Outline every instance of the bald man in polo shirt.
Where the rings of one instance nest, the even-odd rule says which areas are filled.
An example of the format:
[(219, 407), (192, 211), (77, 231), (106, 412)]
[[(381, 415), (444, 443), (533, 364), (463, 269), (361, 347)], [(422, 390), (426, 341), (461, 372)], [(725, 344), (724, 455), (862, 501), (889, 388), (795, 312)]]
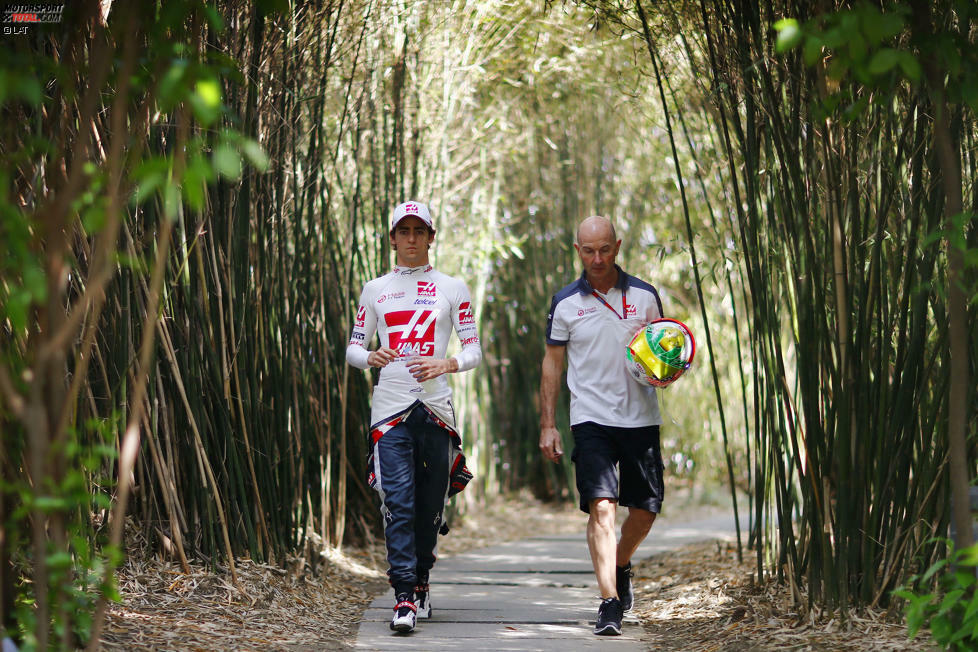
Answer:
[[(587, 540), (602, 600), (594, 632), (599, 635), (620, 635), (623, 612), (632, 608), (631, 557), (649, 532), (662, 503), (664, 492), (659, 434), (660, 417), (655, 388), (637, 383), (627, 372), (623, 362), (625, 345), (640, 328), (663, 315), (660, 298), (653, 286), (624, 272), (615, 262), (621, 244), (609, 219), (592, 215), (579, 224), (575, 246), (584, 268), (582, 276), (554, 295), (548, 318), (546, 352), (542, 365), (540, 396), (540, 449), (547, 458), (557, 463), (563, 455), (561, 435), (555, 424), (555, 409), (565, 357), (568, 365), (567, 382), (570, 393), (570, 422), (575, 444), (573, 454), (581, 510), (589, 514)], [(616, 536), (616, 507), (628, 507), (628, 515), (622, 526), (620, 540)]]

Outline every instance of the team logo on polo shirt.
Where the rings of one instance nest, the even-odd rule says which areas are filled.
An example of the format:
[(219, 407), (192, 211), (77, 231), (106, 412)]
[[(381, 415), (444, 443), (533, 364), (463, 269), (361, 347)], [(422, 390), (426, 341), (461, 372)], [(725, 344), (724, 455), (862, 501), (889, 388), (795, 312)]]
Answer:
[(625, 318), (637, 316), (637, 307), (634, 305), (625, 303)]
[(360, 305), (358, 309), (355, 322), (355, 326), (358, 328), (362, 328), (365, 324), (366, 310), (365, 306)]
[(436, 297), (436, 286), (434, 282), (430, 281), (417, 281), (417, 293), (419, 297)]
[(475, 324), (474, 314), (471, 308), (470, 302), (464, 302), (459, 305), (458, 318), (460, 324)]
[(431, 310), (410, 310), (394, 311), (386, 313), (384, 318), (388, 328), (389, 346), (397, 352), (399, 356), (429, 356), (433, 355), (435, 341), (435, 324), (439, 309)]

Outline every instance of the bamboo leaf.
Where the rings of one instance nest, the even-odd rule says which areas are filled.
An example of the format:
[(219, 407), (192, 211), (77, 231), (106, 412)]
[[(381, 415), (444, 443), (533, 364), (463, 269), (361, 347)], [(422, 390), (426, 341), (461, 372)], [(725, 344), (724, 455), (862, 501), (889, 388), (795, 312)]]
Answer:
[(948, 565), (948, 560), (944, 559), (939, 560), (930, 566), (921, 578), (921, 581), (925, 583), (929, 581), (935, 574)]
[(30, 297), (32, 302), (41, 303), (47, 300), (47, 279), (43, 269), (32, 257), (24, 261), (22, 272), (24, 288)]
[(160, 156), (151, 158), (137, 166), (132, 176), (136, 187), (133, 197), (133, 203), (138, 205), (144, 203), (154, 195), (169, 177), (171, 162), (166, 156)]
[(813, 66), (818, 61), (822, 58), (823, 48), (823, 43), (818, 37), (813, 35), (806, 39), (805, 38), (803, 53), (805, 63), (809, 66)]
[(872, 45), (877, 45), (888, 39), (896, 36), (904, 29), (904, 20), (901, 14), (894, 11), (880, 12), (877, 8), (870, 5), (862, 5), (861, 10), (861, 25)]
[(963, 548), (957, 551), (955, 557), (957, 563), (965, 566), (974, 567), (978, 566), (978, 544), (976, 544)]
[(786, 18), (775, 22), (773, 26), (778, 33), (776, 41), (776, 51), (782, 53), (794, 48), (801, 42), (803, 35), (798, 20), (791, 18)]
[(240, 176), (242, 171), (240, 154), (232, 146), (225, 144), (217, 146), (214, 150), (212, 160), (215, 171), (226, 178), (233, 180), (237, 180)]
[(167, 111), (174, 107), (185, 96), (186, 84), (186, 79), (189, 67), (189, 62), (183, 59), (178, 59), (173, 62), (160, 81), (158, 87), (158, 96), (160, 104), (164, 111)]
[(72, 558), (70, 553), (61, 551), (63, 552), (58, 552), (48, 555), (46, 560), (48, 567), (54, 570), (66, 570), (72, 566)]
[(34, 75), (20, 75), (16, 82), (15, 95), (31, 106), (36, 106), (42, 103), (42, 89), (40, 81)]
[(220, 84), (213, 78), (207, 78), (196, 81), (194, 92), (190, 96), (190, 103), (193, 109), (195, 117), (205, 126), (211, 125), (220, 117), (222, 109)]
[(870, 60), (868, 68), (871, 73), (875, 75), (880, 75), (890, 71), (893, 67), (897, 65), (900, 60), (898, 51), (892, 48), (883, 48), (875, 53)]
[(937, 613), (940, 615), (946, 614), (953, 610), (957, 605), (964, 593), (964, 589), (957, 589), (947, 593), (938, 607)]
[(902, 50), (898, 53), (900, 67), (906, 77), (915, 82), (920, 80), (922, 72), (921, 67), (917, 59), (912, 53)]
[(260, 172), (263, 172), (268, 169), (269, 163), (268, 157), (264, 150), (258, 142), (250, 138), (246, 138), (241, 141), (241, 150), (245, 158), (250, 165)]
[(213, 170), (207, 159), (202, 154), (198, 153), (190, 158), (183, 178), (183, 196), (189, 207), (199, 211), (204, 208), (206, 193), (206, 187), (214, 178)]

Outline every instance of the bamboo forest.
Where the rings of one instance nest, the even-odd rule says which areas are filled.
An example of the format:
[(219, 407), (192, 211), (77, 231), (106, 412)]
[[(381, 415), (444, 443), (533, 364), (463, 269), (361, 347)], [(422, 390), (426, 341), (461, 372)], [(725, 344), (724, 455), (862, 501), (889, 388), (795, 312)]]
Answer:
[[(164, 642), (131, 618), (138, 578), (159, 571), (163, 587), (143, 601), (162, 605), (193, 577), (219, 583), (243, 605), (260, 599), (244, 588), (253, 569), (321, 590), (362, 561), (378, 594), (386, 590), (385, 515), (364, 471), (371, 448), (371, 398), (380, 372), (346, 362), (364, 285), (401, 263), (392, 244), (394, 207), (407, 200), (426, 203), (434, 223), (431, 264), (466, 284), (483, 352), (478, 368), (446, 375), (471, 483), (446, 506), (454, 538), (485, 546), (475, 525), (498, 511), (503, 530), (481, 526), (483, 538), (516, 539), (542, 533), (549, 514), (567, 514), (594, 587), (577, 487), (567, 384), (556, 396), (555, 419), (565, 453), (555, 464), (542, 453), (541, 366), (551, 347), (548, 314), (556, 292), (583, 276), (579, 224), (590, 215), (607, 216), (621, 242), (617, 264), (657, 289), (664, 315), (695, 333), (696, 359), (681, 380), (657, 391), (666, 500), (648, 539), (680, 517), (679, 495), (698, 496), (734, 520), (732, 539), (680, 554), (729, 560), (746, 597), (698, 624), (739, 633), (739, 649), (856, 649), (810, 637), (879, 623), (906, 649), (978, 647), (975, 528), (978, 439), (978, 5), (969, 0), (560, 0), (159, 0), (46, 2), (5, 5), (0, 55), (0, 585), (3, 649), (364, 649), (365, 602), (349, 605), (347, 633), (320, 647), (293, 635), (292, 643)], [(727, 649), (727, 644), (662, 643), (663, 619), (642, 609), (678, 609), (659, 570), (636, 559), (636, 607), (624, 628), (641, 649)], [(766, 619), (750, 605), (765, 591), (790, 605), (792, 639), (758, 638)], [(435, 617), (409, 639), (439, 650)]]

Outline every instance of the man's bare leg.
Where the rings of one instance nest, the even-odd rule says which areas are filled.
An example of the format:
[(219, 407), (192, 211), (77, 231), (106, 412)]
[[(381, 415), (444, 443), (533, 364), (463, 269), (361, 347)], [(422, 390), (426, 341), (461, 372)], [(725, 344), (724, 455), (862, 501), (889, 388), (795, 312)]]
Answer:
[(630, 561), (633, 554), (648, 534), (656, 517), (655, 513), (639, 508), (628, 507), (628, 515), (622, 526), (620, 540), (617, 545), (616, 554), (616, 566), (625, 567)]
[(609, 498), (599, 498), (591, 501), (589, 507), (590, 511), (587, 529), (587, 537), (588, 545), (599, 588), (602, 598), (617, 597), (615, 569), (616, 551), (616, 532), (615, 517), (617, 502)]

